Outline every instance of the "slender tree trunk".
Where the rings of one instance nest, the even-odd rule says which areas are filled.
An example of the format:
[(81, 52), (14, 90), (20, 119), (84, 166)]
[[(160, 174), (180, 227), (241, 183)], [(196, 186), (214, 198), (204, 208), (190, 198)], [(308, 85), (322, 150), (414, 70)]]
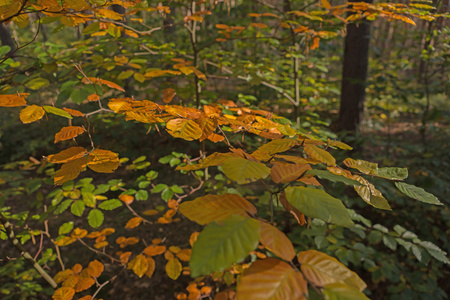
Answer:
[(9, 28), (3, 23), (1, 23), (0, 26), (0, 36), (1, 44), (4, 46), (8, 46), (11, 48), (9, 52), (7, 54), (8, 56), (12, 54), (15, 50), (16, 49), (16, 45), (13, 39), (12, 38)]
[[(342, 81), (340, 109), (337, 129), (342, 130), (355, 132), (360, 130), (360, 126), (363, 119), (366, 83), (368, 67), (368, 59), (370, 35), (370, 22), (364, 19), (360, 24), (351, 24), (347, 25), (347, 35), (345, 40)], [(372, 0), (369, 0), (364, 2), (372, 3)]]

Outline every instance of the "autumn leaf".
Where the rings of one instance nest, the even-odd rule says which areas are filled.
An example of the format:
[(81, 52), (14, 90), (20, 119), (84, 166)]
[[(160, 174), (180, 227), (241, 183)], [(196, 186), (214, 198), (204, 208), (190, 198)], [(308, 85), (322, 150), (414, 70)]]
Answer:
[(159, 255), (165, 252), (166, 250), (166, 246), (151, 245), (147, 247), (142, 252), (148, 256), (154, 256)]
[[(110, 81), (98, 78), (90, 77), (86, 78), (83, 78), (82, 82), (85, 84), (96, 84), (105, 85), (111, 88), (116, 89), (120, 91), (125, 92), (125, 90), (117, 84)], [(113, 12), (114, 11), (108, 10), (109, 11)]]
[(100, 100), (100, 96), (98, 94), (94, 93), (94, 94), (89, 95), (87, 99), (92, 102), (92, 101), (96, 101)]
[(168, 263), (166, 264), (165, 269), (167, 274), (172, 280), (176, 280), (180, 275), (182, 270), (182, 266), (180, 262), (176, 257), (169, 259)]
[(125, 226), (125, 228), (133, 228), (137, 227), (142, 223), (143, 219), (139, 217), (134, 217), (129, 220)]
[(144, 255), (140, 254), (139, 254), (129, 262), (127, 267), (128, 269), (132, 269), (137, 276), (141, 278), (144, 275), (148, 268), (148, 263), (147, 259)]
[(73, 288), (67, 287), (61, 287), (55, 291), (52, 297), (53, 300), (71, 300), (75, 294), (75, 290)]
[(129, 205), (130, 204), (134, 201), (134, 197), (132, 195), (122, 194), (118, 196), (119, 200), (123, 201), (124, 203)]
[(191, 120), (178, 118), (179, 119), (173, 119), (167, 122), (166, 127), (167, 131), (173, 136), (177, 138), (181, 138), (189, 141), (201, 138), (202, 130), (198, 124)]
[(173, 98), (176, 94), (175, 90), (172, 88), (167, 88), (163, 90), (163, 102), (165, 103), (169, 103), (171, 102)]
[(336, 161), (334, 157), (328, 152), (316, 146), (312, 145), (304, 145), (304, 150), (307, 155), (312, 159), (322, 162), (330, 166), (334, 166), (336, 165)]
[(40, 119), (44, 116), (45, 112), (45, 110), (40, 106), (35, 105), (31, 105), (23, 109), (20, 113), (20, 119), (24, 124), (29, 123), (31, 123)]
[(97, 260), (93, 260), (95, 261), (90, 262), (88, 266), (87, 271), (89, 275), (96, 278), (100, 276), (104, 270), (104, 265), (100, 262)]
[(13, 107), (22, 106), (26, 105), (26, 101), (25, 98), (30, 94), (28, 93), (20, 93), (18, 94), (17, 94), (0, 95), (0, 106), (3, 107)]
[(72, 147), (53, 155), (49, 155), (47, 158), (47, 161), (53, 163), (65, 163), (71, 160), (72, 160), (83, 157), (87, 154), (87, 150), (85, 148), (81, 147)]
[(69, 180), (75, 179), (79, 174), (79, 173), (85, 169), (86, 165), (86, 158), (82, 157), (74, 160), (71, 160), (63, 164), (59, 170), (56, 173), (54, 177), (54, 184), (56, 185), (60, 185)]
[(71, 115), (77, 117), (79, 116), (80, 117), (84, 116), (84, 114), (77, 110), (66, 108), (64, 108), (62, 109)]
[(85, 132), (86, 131), (83, 127), (77, 126), (67, 126), (69, 127), (64, 127), (55, 135), (55, 139), (54, 143), (58, 143), (57, 142), (71, 139)]
[(95, 280), (91, 277), (81, 277), (80, 279), (74, 288), (76, 292), (80, 292), (85, 290), (91, 287), (91, 286), (95, 284)]
[(154, 259), (150, 257), (147, 257), (148, 267), (146, 272), (145, 273), (146, 276), (150, 278), (151, 278), (155, 270), (156, 266)]
[(119, 159), (116, 153), (110, 152), (112, 151), (106, 150), (96, 149), (89, 154), (87, 161), (87, 166), (94, 171), (100, 173), (111, 173), (116, 170), (119, 165)]
[(259, 221), (260, 225), (260, 240), (261, 244), (265, 246), (269, 250), (279, 257), (287, 261), (291, 261), (295, 256), (296, 253), (292, 244), (288, 237), (285, 234), (275, 227), (263, 221)]

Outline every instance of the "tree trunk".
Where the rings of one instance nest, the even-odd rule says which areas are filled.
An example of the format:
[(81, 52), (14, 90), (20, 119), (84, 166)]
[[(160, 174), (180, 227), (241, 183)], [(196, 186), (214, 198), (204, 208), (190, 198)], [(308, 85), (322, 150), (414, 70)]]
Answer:
[(16, 48), (16, 45), (13, 39), (12, 39), (10, 31), (8, 27), (3, 23), (1, 23), (0, 26), (0, 36), (1, 44), (4, 46), (10, 46), (11, 49), (10, 50), (7, 54), (7, 56), (12, 55)]
[[(354, 23), (347, 25), (347, 34), (345, 41), (341, 95), (339, 118), (337, 126), (339, 130), (342, 130), (354, 132), (359, 131), (363, 119), (366, 83), (368, 67), (368, 59), (370, 35), (370, 22), (364, 19), (360, 24), (354, 24)], [(371, 3), (373, 1), (370, 0), (365, 2)]]

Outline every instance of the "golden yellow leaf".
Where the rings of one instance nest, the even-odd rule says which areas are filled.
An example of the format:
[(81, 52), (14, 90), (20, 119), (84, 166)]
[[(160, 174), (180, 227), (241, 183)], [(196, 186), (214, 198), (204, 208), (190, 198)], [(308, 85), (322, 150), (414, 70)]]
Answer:
[(80, 275), (76, 274), (73, 275), (68, 277), (62, 284), (63, 287), (69, 287), (74, 288), (76, 286), (80, 279)]
[(336, 161), (335, 159), (331, 154), (324, 150), (314, 145), (304, 145), (304, 150), (307, 155), (312, 159), (322, 162), (330, 166), (334, 166), (336, 165)]
[(331, 6), (329, 2), (327, 1), (329, 0), (320, 0), (321, 3), (323, 7), (327, 9), (331, 9)]
[(190, 236), (189, 242), (191, 246), (192, 248), (193, 246), (193, 245), (196, 241), (200, 233), (198, 232), (193, 232)]
[(148, 261), (146, 257), (144, 255), (140, 254), (139, 254), (129, 262), (127, 267), (128, 269), (132, 269), (137, 276), (141, 278), (144, 275), (148, 268)]
[(67, 287), (61, 287), (55, 291), (52, 297), (53, 300), (71, 300), (73, 297), (75, 293), (75, 291), (73, 288)]
[(135, 217), (131, 219), (130, 219), (125, 226), (125, 228), (133, 228), (137, 227), (142, 223), (143, 219), (139, 217)]
[(80, 238), (80, 239), (86, 236), (88, 232), (86, 231), (88, 230), (77, 228), (75, 228), (72, 233), (71, 236), (71, 237), (76, 238)]
[(120, 14), (112, 10), (104, 8), (105, 9), (97, 9), (96, 11), (98, 16), (115, 20), (122, 20), (123, 16)]
[(87, 166), (94, 171), (100, 173), (111, 173), (116, 170), (119, 165), (119, 159), (116, 153), (106, 150), (97, 149), (88, 154)]
[(59, 170), (56, 173), (54, 177), (54, 184), (56, 185), (60, 185), (69, 180), (75, 179), (79, 174), (79, 173), (85, 169), (86, 165), (86, 160), (84, 157), (69, 161), (63, 164)]
[(25, 98), (30, 94), (28, 93), (21, 93), (19, 94), (14, 94), (0, 95), (0, 107), (14, 107), (27, 105), (26, 104)]
[(150, 257), (147, 257), (148, 264), (148, 268), (146, 272), (145, 273), (146, 276), (150, 278), (151, 278), (155, 270), (156, 265), (154, 259)]
[(170, 279), (176, 280), (180, 275), (182, 270), (182, 266), (180, 262), (176, 257), (169, 259), (169, 260), (165, 267), (166, 272)]
[(77, 126), (67, 126), (69, 127), (64, 127), (55, 135), (55, 139), (54, 143), (58, 143), (57, 142), (66, 140), (71, 139), (85, 132), (86, 131), (83, 127)]
[(202, 136), (202, 131), (199, 125), (192, 120), (177, 118), (179, 119), (173, 119), (166, 123), (166, 128), (169, 133), (170, 134), (175, 137), (184, 139), (188, 141), (198, 139)]
[(40, 106), (35, 105), (31, 105), (21, 110), (20, 115), (20, 119), (24, 124), (29, 123), (36, 121), (40, 119), (44, 116), (45, 112), (45, 110)]
[(105, 247), (109, 244), (107, 241), (102, 241), (94, 244), (94, 248), (99, 249)]
[(60, 246), (65, 246), (70, 244), (76, 241), (76, 239), (71, 237), (65, 237), (63, 238), (58, 240), (54, 242), (55, 245)]
[(87, 269), (89, 275), (96, 278), (100, 276), (104, 270), (104, 265), (100, 262), (97, 260), (93, 260), (95, 261), (90, 262)]
[(47, 158), (47, 161), (53, 163), (65, 163), (71, 160), (72, 160), (83, 157), (87, 154), (87, 150), (85, 148), (81, 147), (72, 147), (53, 155), (49, 155)]
[(176, 246), (170, 246), (169, 249), (172, 253), (176, 254), (181, 251), (180, 247)]

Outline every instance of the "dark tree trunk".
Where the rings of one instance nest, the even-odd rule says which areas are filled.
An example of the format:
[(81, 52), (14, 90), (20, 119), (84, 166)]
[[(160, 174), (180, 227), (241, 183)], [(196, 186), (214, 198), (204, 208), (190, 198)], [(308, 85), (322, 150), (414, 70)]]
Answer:
[(10, 50), (7, 54), (8, 56), (13, 54), (12, 53), (16, 50), (16, 45), (13, 39), (12, 38), (9, 28), (3, 23), (1, 23), (0, 26), (0, 37), (1, 43), (4, 47), (5, 45), (10, 46)]
[[(351, 24), (347, 25), (347, 35), (345, 38), (345, 42), (342, 79), (341, 96), (340, 109), (337, 129), (354, 132), (359, 131), (361, 123), (363, 119), (366, 83), (368, 67), (368, 59), (370, 35), (370, 25), (369, 21), (365, 20), (358, 24)], [(370, 0), (365, 2), (371, 3), (373, 1)]]

